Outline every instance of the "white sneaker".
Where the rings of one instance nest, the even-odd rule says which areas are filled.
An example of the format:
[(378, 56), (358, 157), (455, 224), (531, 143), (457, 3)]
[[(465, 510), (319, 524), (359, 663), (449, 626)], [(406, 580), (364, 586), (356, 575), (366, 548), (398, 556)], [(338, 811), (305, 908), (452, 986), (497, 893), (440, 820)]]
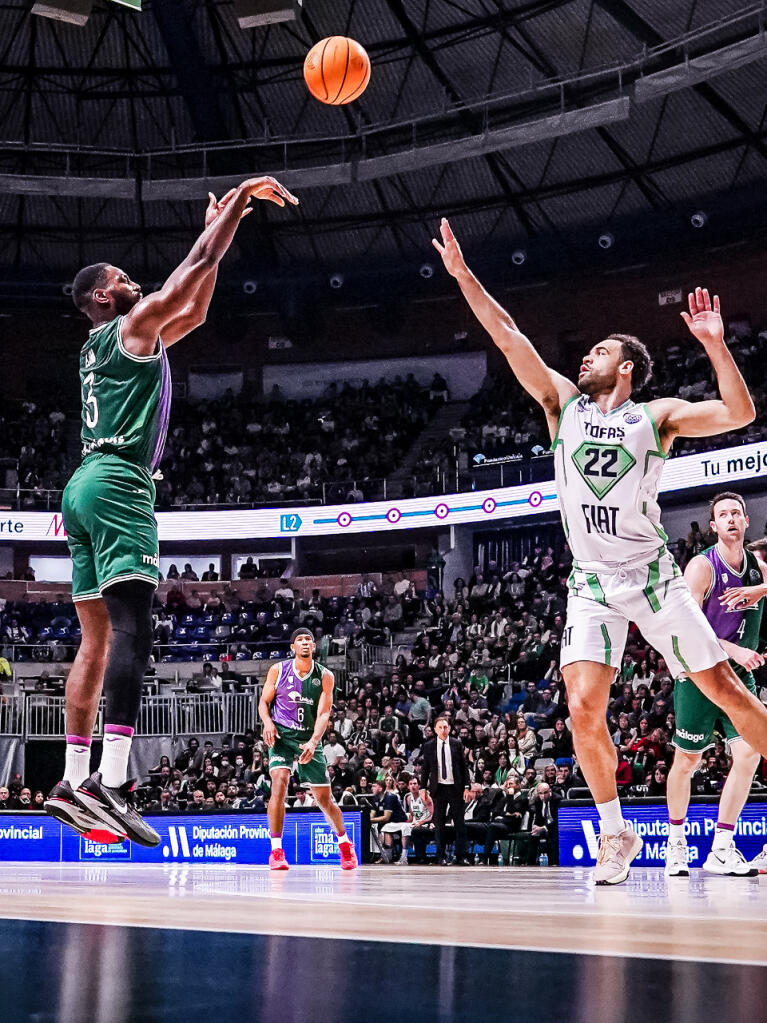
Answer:
[(409, 861), (407, 855), (403, 853), (397, 861), (396, 860), (397, 865), (408, 865)]
[(666, 846), (666, 852), (664, 872), (666, 876), (674, 876), (689, 877), (688, 858), (688, 846), (686, 840), (680, 839), (675, 841), (669, 841)]
[(621, 883), (627, 879), (631, 862), (640, 852), (643, 846), (643, 839), (628, 826), (624, 831), (617, 835), (610, 835), (600, 834), (599, 841), (599, 849), (596, 866), (593, 873), (593, 879), (596, 885), (612, 885)]
[(750, 861), (749, 866), (757, 869), (760, 874), (763, 874), (767, 873), (767, 845), (765, 845), (760, 853)]
[(750, 865), (733, 842), (724, 849), (712, 849), (703, 865), (703, 869), (708, 872), (720, 875), (744, 877), (750, 877), (757, 876), (759, 872), (758, 868)]

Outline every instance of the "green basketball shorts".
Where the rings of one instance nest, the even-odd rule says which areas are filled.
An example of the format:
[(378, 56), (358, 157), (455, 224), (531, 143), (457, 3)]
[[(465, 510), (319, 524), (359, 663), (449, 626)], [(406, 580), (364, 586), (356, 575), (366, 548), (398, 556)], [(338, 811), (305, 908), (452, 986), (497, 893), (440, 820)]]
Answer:
[[(301, 754), (300, 745), (310, 739), (311, 733), (305, 734), (278, 724), (277, 728), (278, 736), (273, 747), (269, 751), (269, 768), (270, 772), (276, 769), (287, 769), (291, 771)], [(302, 786), (329, 786), (330, 782), (325, 756), (322, 748), (318, 745), (312, 760), (305, 764), (297, 764), (299, 780)]]
[(72, 561), (72, 589), (74, 602), (98, 598), (107, 587), (121, 581), (139, 579), (157, 585), (159, 578), (159, 550), (157, 524), (154, 512), (155, 486), (148, 469), (115, 455), (97, 454), (87, 457), (68, 482), (63, 495), (62, 514)]
[[(742, 738), (726, 714), (705, 696), (689, 678), (681, 678), (676, 681), (674, 691), (674, 709), (676, 720), (676, 727), (672, 742), (674, 746), (687, 753), (700, 753), (714, 744), (714, 737), (717, 730), (729, 742)], [(740, 676), (749, 691), (756, 695), (756, 687), (754, 677), (750, 672)]]

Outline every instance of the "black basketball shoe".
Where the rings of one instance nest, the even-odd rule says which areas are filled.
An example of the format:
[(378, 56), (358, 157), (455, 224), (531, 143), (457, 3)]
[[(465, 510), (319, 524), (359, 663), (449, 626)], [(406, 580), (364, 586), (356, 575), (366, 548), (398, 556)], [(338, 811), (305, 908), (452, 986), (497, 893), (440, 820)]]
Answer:
[(127, 835), (115, 828), (108, 830), (104, 828), (102, 821), (81, 805), (77, 800), (69, 781), (63, 780), (52, 789), (43, 805), (45, 812), (90, 840), (98, 843), (107, 844), (122, 843)]
[(76, 791), (77, 802), (109, 829), (115, 829), (124, 834), (132, 841), (147, 847), (155, 847), (160, 843), (161, 839), (159, 834), (145, 822), (134, 806), (133, 790), (135, 786), (135, 780), (128, 781), (118, 788), (107, 787), (102, 782), (102, 775), (95, 771)]

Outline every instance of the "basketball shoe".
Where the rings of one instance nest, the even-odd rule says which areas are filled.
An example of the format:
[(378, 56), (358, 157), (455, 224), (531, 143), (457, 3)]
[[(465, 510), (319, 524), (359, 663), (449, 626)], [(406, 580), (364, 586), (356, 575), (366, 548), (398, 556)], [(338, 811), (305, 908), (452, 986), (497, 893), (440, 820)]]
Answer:
[(70, 783), (64, 779), (52, 789), (44, 803), (43, 807), (46, 813), (90, 840), (102, 844), (122, 843), (126, 839), (126, 834), (104, 829), (103, 822), (78, 803)]
[(341, 862), (341, 869), (346, 870), (354, 870), (358, 865), (358, 860), (353, 846), (348, 842), (343, 842), (338, 845)]
[(600, 834), (597, 863), (593, 873), (593, 878), (596, 885), (613, 885), (621, 883), (627, 879), (631, 863), (640, 852), (643, 846), (643, 839), (628, 826), (620, 834), (614, 835)]
[(728, 846), (722, 849), (712, 849), (702, 866), (705, 871), (720, 875), (744, 877), (751, 877), (759, 875), (759, 869), (746, 861), (742, 853), (736, 847), (732, 841)]
[(289, 865), (286, 859), (284, 851), (282, 848), (276, 848), (271, 851), (269, 859), (269, 868), (276, 871), (281, 870), (285, 871), (289, 869)]
[(102, 782), (102, 775), (95, 771), (76, 791), (77, 802), (108, 828), (116, 829), (132, 841), (150, 848), (159, 845), (161, 839), (159, 834), (145, 822), (134, 806), (133, 790), (136, 782), (131, 780), (116, 788), (107, 787)]
[(675, 841), (669, 841), (666, 846), (666, 852), (664, 872), (666, 876), (678, 876), (689, 877), (688, 856), (688, 849), (687, 842), (683, 839)]
[(752, 867), (757, 869), (760, 874), (767, 874), (767, 845), (765, 845), (760, 853), (751, 860), (749, 864)]

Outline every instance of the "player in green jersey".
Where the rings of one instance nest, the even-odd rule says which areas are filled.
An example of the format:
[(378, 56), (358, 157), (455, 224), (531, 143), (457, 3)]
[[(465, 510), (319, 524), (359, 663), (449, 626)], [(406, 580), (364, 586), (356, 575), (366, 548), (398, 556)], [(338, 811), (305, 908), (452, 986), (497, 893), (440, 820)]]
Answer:
[[(666, 854), (665, 872), (667, 876), (689, 876), (688, 851), (684, 830), (690, 796), (692, 776), (700, 764), (702, 753), (713, 744), (717, 725), (728, 742), (732, 759), (732, 766), (721, 794), (718, 818), (711, 851), (702, 867), (708, 872), (732, 876), (750, 876), (758, 871), (749, 865), (735, 845), (734, 836), (737, 823), (748, 796), (760, 756), (740, 735), (728, 717), (686, 677), (677, 679), (674, 695), (676, 730), (673, 739), (675, 754), (668, 780), (669, 832)], [(767, 567), (745, 548), (745, 536), (749, 523), (744, 499), (735, 492), (721, 492), (712, 499), (710, 509), (710, 527), (718, 542), (692, 559), (685, 569), (685, 578), (695, 599), (702, 608), (738, 676), (752, 693), (757, 694), (752, 672), (764, 664), (764, 657), (757, 651), (764, 598), (767, 594)]]
[[(253, 198), (297, 205), (297, 199), (271, 177), (247, 179), (217, 202), (211, 194), (203, 231), (186, 258), (157, 292), (144, 297), (140, 287), (122, 270), (105, 262), (86, 267), (77, 274), (73, 287), (74, 304), (93, 323), (80, 357), (83, 461), (65, 488), (62, 512), (73, 563), (73, 595), (82, 631), (82, 641), (66, 686), (67, 749), (64, 779), (51, 792), (44, 806), (48, 813), (82, 833), (103, 841), (130, 839), (152, 847), (161, 840), (134, 809), (127, 777), (128, 758), (139, 708), (142, 682), (153, 644), (151, 608), (160, 569), (152, 474), (159, 465), (168, 424), (171, 385), (166, 350), (205, 321), (220, 262)], [(90, 742), (102, 689), (106, 699), (103, 755), (98, 772), (90, 775)]]
[(263, 738), (269, 750), (269, 766), (271, 781), (271, 792), (268, 809), (272, 848), (269, 864), (271, 870), (287, 870), (289, 866), (282, 847), (282, 838), (288, 780), (296, 760), (301, 783), (309, 787), (315, 800), (337, 837), (342, 869), (354, 869), (357, 865), (357, 857), (346, 831), (341, 811), (333, 798), (324, 753), (318, 745), (328, 725), (332, 710), (334, 677), (328, 669), (314, 661), (315, 644), (313, 634), (308, 628), (299, 628), (293, 634), (291, 643), (294, 659), (275, 663), (270, 668), (263, 688), (258, 710), (263, 726)]

